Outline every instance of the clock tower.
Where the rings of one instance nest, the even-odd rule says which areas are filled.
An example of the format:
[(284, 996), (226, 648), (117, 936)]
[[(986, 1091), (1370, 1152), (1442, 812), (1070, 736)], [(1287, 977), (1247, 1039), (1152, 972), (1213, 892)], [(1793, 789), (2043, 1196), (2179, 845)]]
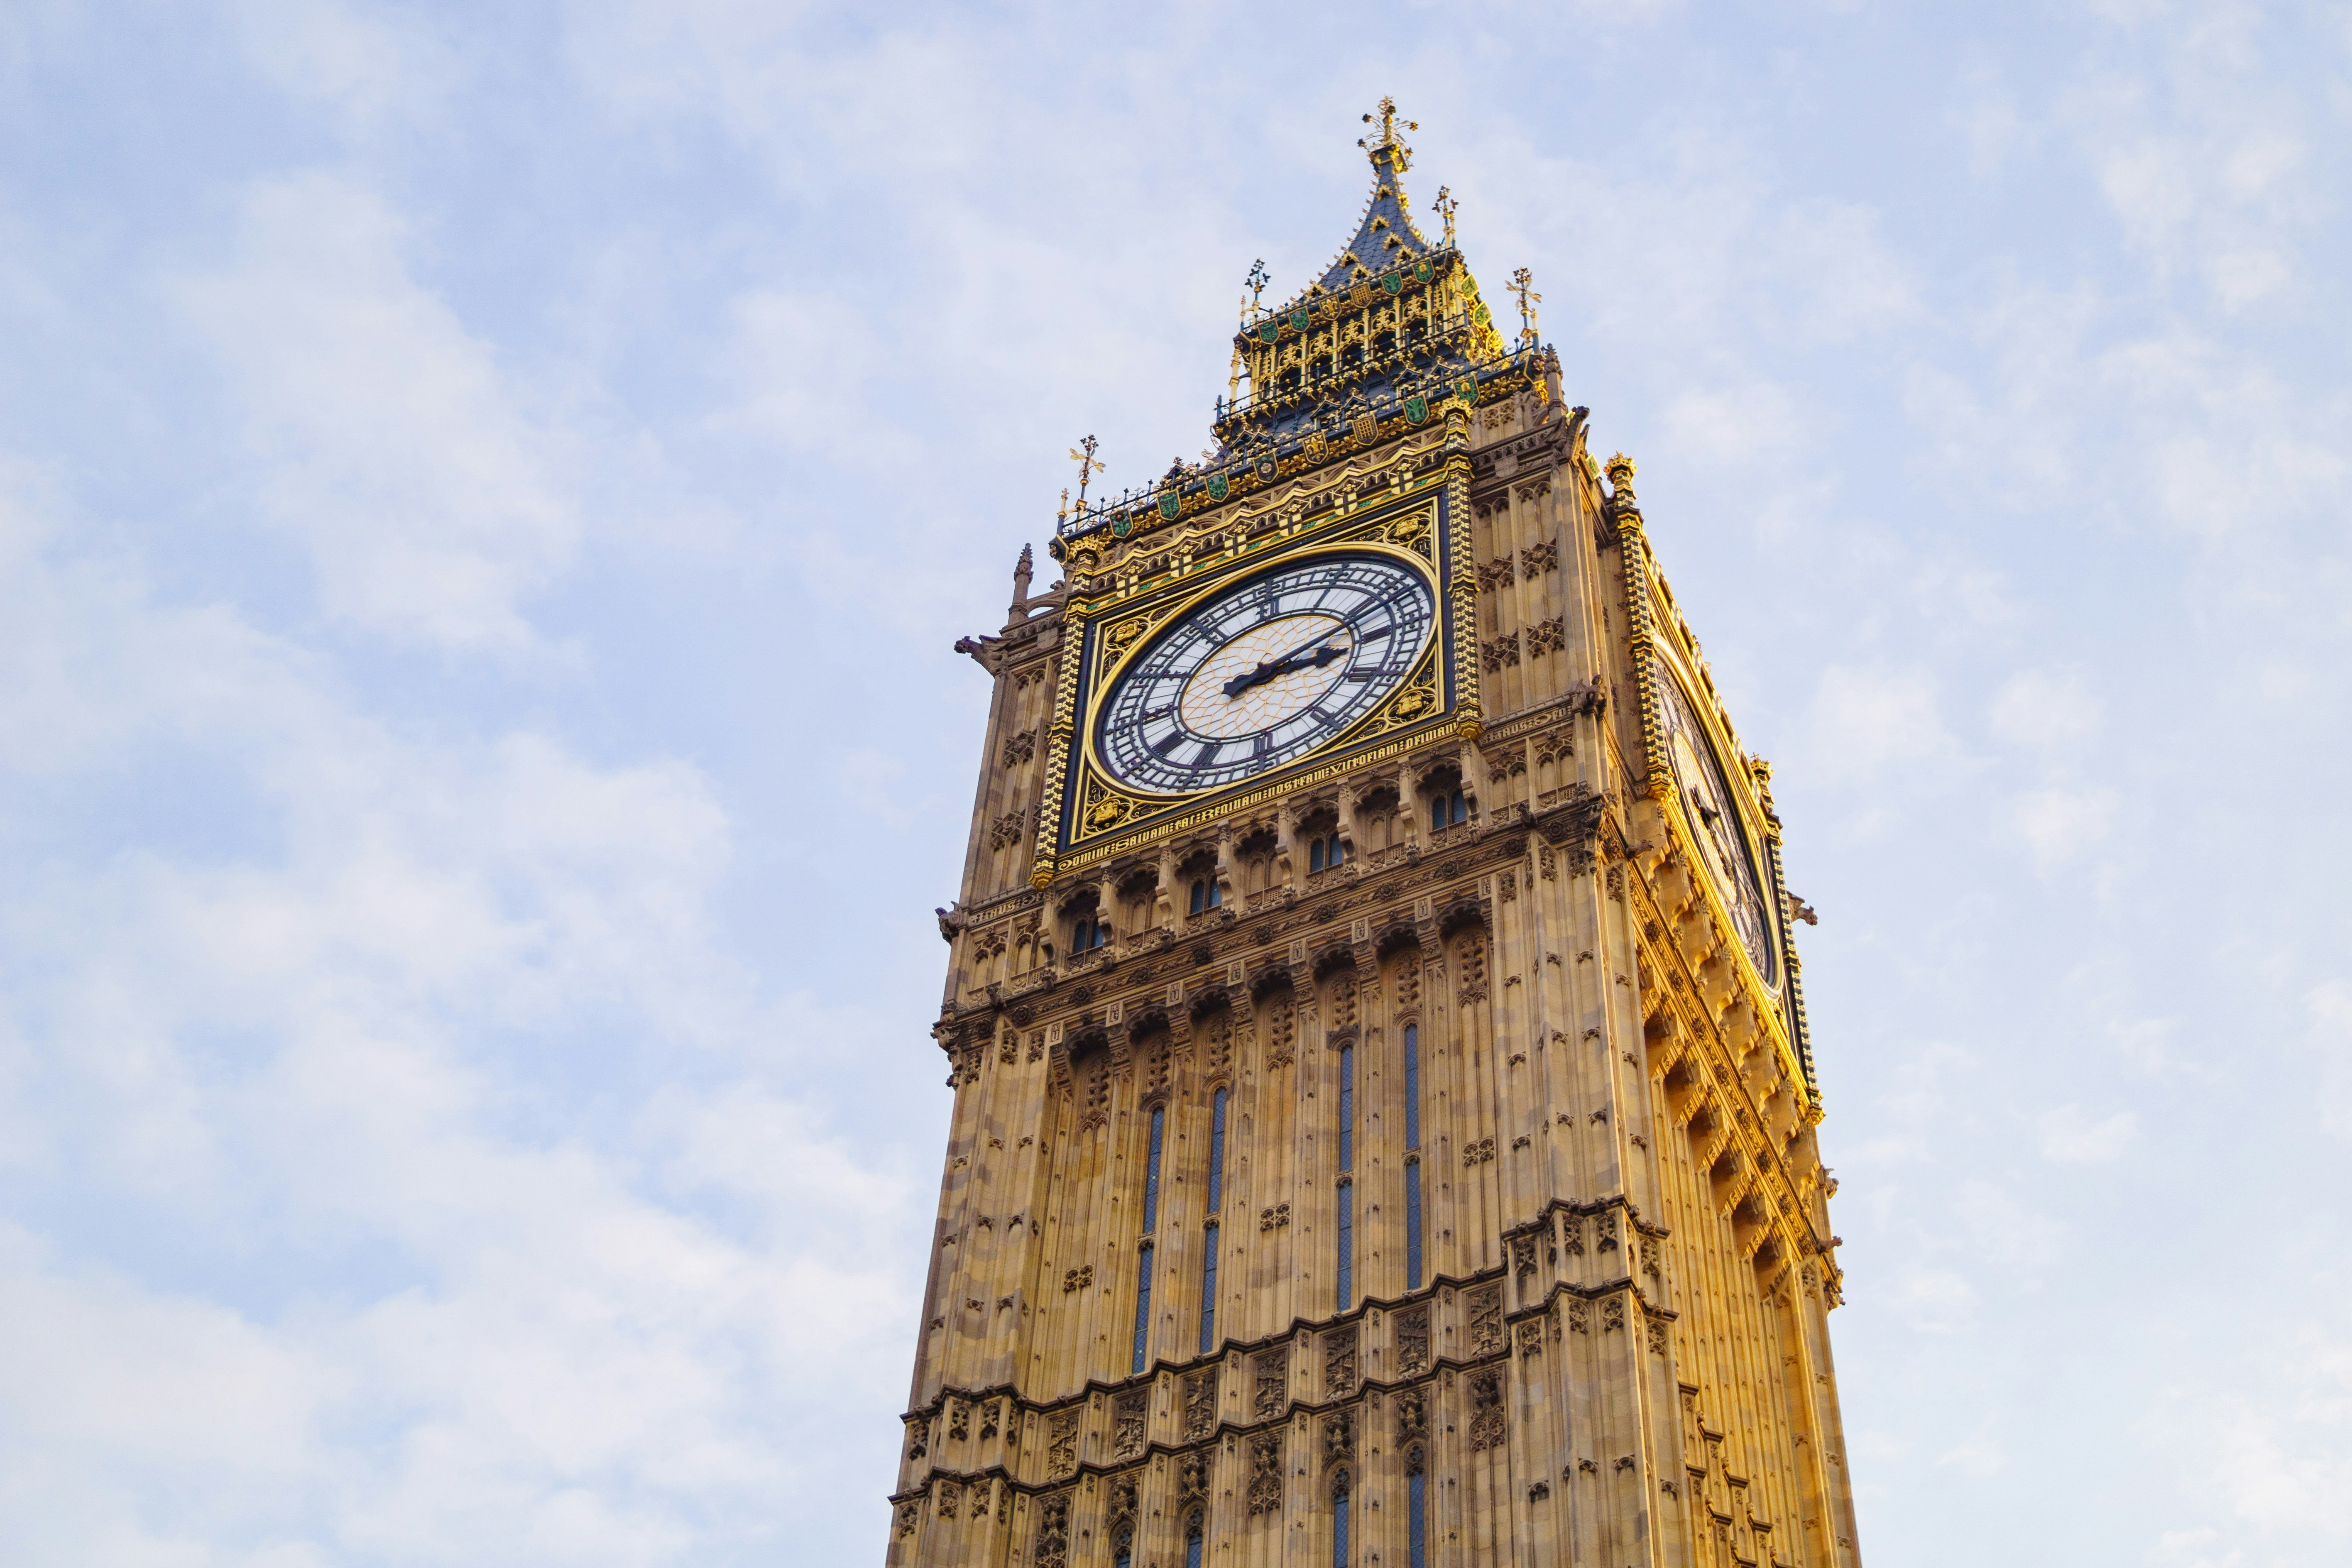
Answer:
[(1406, 203), (1404, 125), (1386, 103), (1367, 142), (1373, 188), (1354, 238), (1295, 299), (1244, 315), (1210, 456), (1129, 493), (1066, 509), (1050, 548), (1065, 580), (1035, 595), (1025, 549), (1003, 631), (959, 643), (994, 683), (961, 896), (940, 918), (951, 954), (939, 1038), (955, 1100), (889, 1532), (891, 1564), (1228, 1568), (1561, 1564), (1850, 1568), (1860, 1562), (1826, 1317), (1841, 1289), (1814, 1130), (1821, 1118), (1767, 763), (1743, 749), (1653, 548), (1625, 458), (1596, 463), (1517, 273), (1519, 333), (1507, 339), (1453, 238), (1424, 236)]

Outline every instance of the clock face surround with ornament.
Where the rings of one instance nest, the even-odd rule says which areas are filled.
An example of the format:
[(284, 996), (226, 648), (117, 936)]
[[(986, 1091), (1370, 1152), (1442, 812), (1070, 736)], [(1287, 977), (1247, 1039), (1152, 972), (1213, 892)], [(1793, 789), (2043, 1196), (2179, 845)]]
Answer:
[(1345, 549), (1296, 559), (1238, 583), (1195, 604), (1158, 632), (1114, 677), (1098, 713), (1094, 745), (1106, 773), (1126, 789), (1159, 795), (1190, 794), (1230, 785), (1305, 757), (1336, 740), (1370, 714), (1410, 675), (1433, 636), (1437, 616), (1436, 593), (1425, 572), (1389, 553)]
[(1664, 748), (1676, 790), (1701, 858), (1759, 977), (1769, 987), (1779, 985), (1773, 928), (1748, 838), (1714, 744), (1699, 722), (1675, 673), (1662, 665), (1659, 682)]

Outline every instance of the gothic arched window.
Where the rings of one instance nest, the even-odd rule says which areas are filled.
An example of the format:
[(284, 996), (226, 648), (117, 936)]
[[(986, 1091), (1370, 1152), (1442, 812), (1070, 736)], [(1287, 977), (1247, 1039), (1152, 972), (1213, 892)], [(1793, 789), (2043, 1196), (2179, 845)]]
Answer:
[(1424, 1451), (1418, 1445), (1407, 1454), (1408, 1485), (1408, 1568), (1426, 1568), (1426, 1467)]
[(1332, 1487), (1332, 1568), (1348, 1568), (1349, 1558), (1349, 1516), (1350, 1507), (1349, 1477), (1344, 1468), (1335, 1476)]
[(1353, 1226), (1354, 1196), (1352, 1173), (1354, 1095), (1354, 1050), (1351, 1045), (1339, 1050), (1338, 1163), (1339, 1173), (1337, 1189), (1337, 1299), (1339, 1310), (1345, 1311), (1352, 1302)]

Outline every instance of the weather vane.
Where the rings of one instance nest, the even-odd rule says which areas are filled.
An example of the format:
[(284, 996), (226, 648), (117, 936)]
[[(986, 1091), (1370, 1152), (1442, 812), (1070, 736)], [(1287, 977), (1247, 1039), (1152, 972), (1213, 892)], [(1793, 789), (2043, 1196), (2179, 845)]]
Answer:
[(1079, 464), (1079, 483), (1077, 508), (1082, 513), (1085, 510), (1087, 488), (1091, 477), (1107, 467), (1096, 455), (1097, 448), (1097, 438), (1090, 434), (1082, 440), (1080, 447), (1070, 450), (1069, 458)]
[(1532, 346), (1536, 340), (1537, 313), (1534, 307), (1544, 296), (1532, 290), (1532, 274), (1527, 267), (1521, 267), (1511, 275), (1509, 287), (1518, 299), (1518, 305), (1523, 321), (1521, 347)]
[(1265, 288), (1270, 280), (1270, 274), (1266, 271), (1263, 259), (1259, 258), (1254, 262), (1253, 267), (1244, 280), (1251, 290), (1250, 310), (1254, 315), (1261, 309), (1260, 298)]
[(1458, 208), (1458, 201), (1451, 197), (1449, 187), (1442, 185), (1433, 204), (1433, 209), (1438, 212), (1444, 221), (1444, 245), (1450, 249), (1455, 247), (1455, 214)]

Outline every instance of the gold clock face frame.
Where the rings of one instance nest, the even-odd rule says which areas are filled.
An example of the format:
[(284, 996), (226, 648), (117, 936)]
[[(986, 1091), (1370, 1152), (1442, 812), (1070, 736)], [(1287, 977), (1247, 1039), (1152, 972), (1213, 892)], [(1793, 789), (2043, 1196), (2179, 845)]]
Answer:
[(1658, 660), (1661, 741), (1686, 826), (1711, 883), (1759, 981), (1777, 993), (1780, 984), (1778, 929), (1753, 832), (1721, 762), (1717, 743), (1703, 723), (1681, 676), (1670, 659)]
[(1205, 594), (1168, 617), (1108, 674), (1088, 731), (1094, 758), (1110, 782), (1138, 795), (1180, 797), (1241, 784), (1313, 756), (1343, 739), (1408, 680), (1436, 637), (1441, 606), (1435, 584), (1423, 564), (1399, 552), (1350, 543), (1281, 559)]

